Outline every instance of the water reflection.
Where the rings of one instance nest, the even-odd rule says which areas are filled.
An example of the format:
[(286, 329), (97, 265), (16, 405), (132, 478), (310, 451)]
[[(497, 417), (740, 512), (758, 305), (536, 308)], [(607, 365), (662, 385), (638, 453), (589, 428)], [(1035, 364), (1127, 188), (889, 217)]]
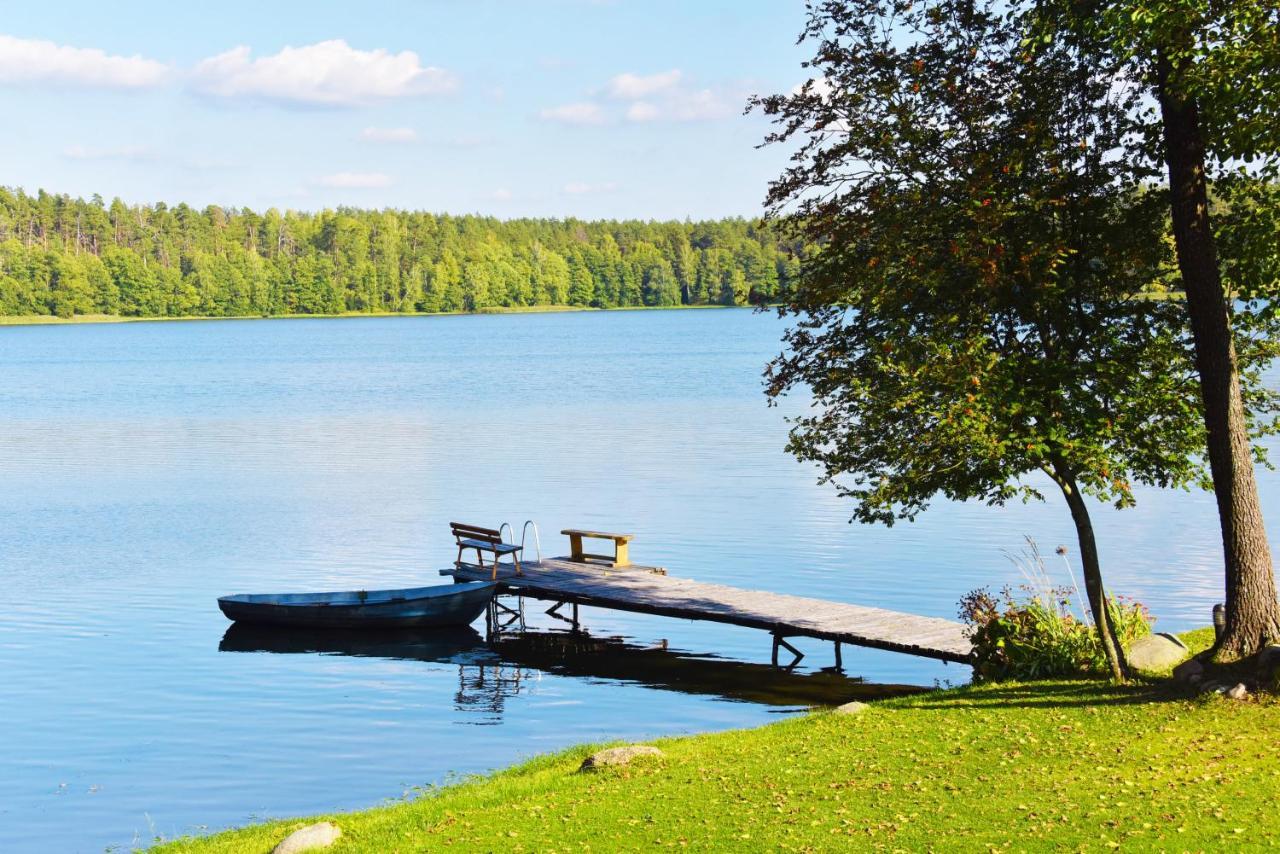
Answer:
[(491, 725), (501, 724), (507, 699), (518, 695), (528, 675), (521, 667), (504, 662), (475, 630), (469, 627), (430, 630), (302, 629), (235, 622), (228, 628), (219, 644), (219, 650), (224, 652), (334, 655), (428, 662), (457, 665), (457, 686), (453, 699), (453, 709), (468, 714), (460, 723)]
[(833, 670), (799, 673), (766, 664), (742, 662), (658, 646), (639, 646), (621, 637), (597, 637), (581, 631), (525, 632), (496, 636), (491, 645), (502, 658), (550, 673), (603, 680), (623, 681), (686, 694), (712, 695), (722, 699), (786, 707), (836, 705), (853, 700), (870, 700), (928, 691), (920, 686), (869, 683)]
[(311, 653), (440, 662), (455, 662), (468, 655), (487, 653), (487, 648), (481, 635), (470, 627), (429, 631), (411, 630), (300, 629), (235, 622), (226, 630), (218, 649), (225, 652)]
[(455, 708), (459, 711), (477, 713), (481, 717), (464, 720), (465, 723), (484, 725), (497, 725), (502, 723), (508, 701), (518, 696), (532, 675), (527, 669), (501, 660), (470, 665), (460, 664), (458, 668), (458, 689), (455, 695)]
[(744, 662), (670, 648), (665, 642), (645, 647), (621, 636), (595, 636), (585, 631), (518, 631), (494, 634), (487, 641), (472, 629), (416, 632), (302, 630), (234, 623), (226, 632), (219, 646), (220, 651), (341, 655), (456, 664), (459, 684), (453, 700), (456, 711), (478, 714), (482, 720), (468, 717), (467, 723), (500, 724), (507, 700), (520, 694), (541, 673), (627, 683), (686, 694), (711, 696), (726, 700), (792, 708), (835, 705), (853, 700), (871, 700), (922, 692), (926, 688), (900, 684), (877, 684), (833, 670), (799, 673), (770, 665)]

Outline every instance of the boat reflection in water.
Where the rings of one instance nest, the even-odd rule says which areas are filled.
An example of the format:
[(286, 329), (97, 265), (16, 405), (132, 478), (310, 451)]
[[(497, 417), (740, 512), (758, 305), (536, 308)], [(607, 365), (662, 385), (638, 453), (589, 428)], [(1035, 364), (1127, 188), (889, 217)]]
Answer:
[(765, 664), (741, 662), (657, 646), (641, 646), (620, 637), (597, 637), (583, 631), (521, 631), (495, 635), (487, 642), (471, 628), (429, 631), (369, 631), (305, 630), (234, 624), (227, 630), (219, 646), (221, 651), (342, 655), (445, 663), (459, 667), (455, 709), (475, 713), (472, 724), (500, 724), (506, 700), (521, 693), (539, 673), (638, 684), (653, 688), (792, 709), (906, 695), (929, 690), (918, 686), (875, 684), (832, 671), (800, 673)]
[(458, 666), (458, 688), (454, 696), (455, 710), (476, 714), (461, 722), (483, 725), (501, 723), (506, 699), (519, 693), (527, 675), (524, 669), (502, 660), (475, 630), (469, 627), (429, 630), (367, 630), (296, 629), (285, 627), (233, 623), (226, 631), (219, 645), (220, 652), (340, 655), (429, 662)]
[(219, 645), (220, 652), (310, 653), (445, 662), (472, 653), (485, 653), (488, 649), (481, 635), (470, 627), (424, 630), (402, 629), (310, 629), (235, 622), (226, 631)]

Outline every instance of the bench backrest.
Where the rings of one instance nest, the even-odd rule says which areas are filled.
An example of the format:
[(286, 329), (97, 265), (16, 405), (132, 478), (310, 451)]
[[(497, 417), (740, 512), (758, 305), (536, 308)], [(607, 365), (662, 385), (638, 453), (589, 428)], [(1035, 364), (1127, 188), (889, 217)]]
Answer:
[(450, 526), (453, 534), (457, 540), (468, 539), (485, 541), (495, 545), (502, 545), (501, 531), (463, 523), (451, 522)]

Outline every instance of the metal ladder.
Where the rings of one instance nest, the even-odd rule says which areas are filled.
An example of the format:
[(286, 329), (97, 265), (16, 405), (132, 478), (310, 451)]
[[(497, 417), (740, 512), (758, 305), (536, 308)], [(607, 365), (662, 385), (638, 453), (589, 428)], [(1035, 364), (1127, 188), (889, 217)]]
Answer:
[[(506, 631), (523, 632), (526, 626), (524, 597), (517, 593), (515, 607), (502, 603), (499, 596), (493, 597), (486, 612), (486, 637), (491, 640)], [(529, 528), (532, 527), (537, 558), (541, 562), (540, 534), (537, 525), (533, 520), (526, 520), (522, 528), (521, 549), (520, 555), (523, 555)], [(514, 532), (511, 525), (504, 521), (499, 528), (499, 535), (502, 542), (514, 545)], [(497, 556), (494, 562), (501, 566)]]
[[(537, 562), (541, 562), (542, 558), (541, 554), (539, 530), (536, 522), (530, 519), (525, 521), (522, 527), (522, 535), (520, 543), (521, 555), (523, 555), (529, 530), (532, 526), (537, 558)], [(499, 533), (504, 543), (515, 544), (513, 527), (509, 523), (504, 521), (500, 526)]]

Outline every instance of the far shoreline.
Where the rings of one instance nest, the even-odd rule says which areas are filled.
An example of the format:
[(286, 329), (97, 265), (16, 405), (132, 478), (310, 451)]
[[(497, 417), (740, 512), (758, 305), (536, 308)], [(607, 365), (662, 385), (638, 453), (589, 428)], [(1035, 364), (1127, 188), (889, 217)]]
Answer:
[(510, 314), (536, 314), (561, 313), (727, 309), (742, 309), (755, 310), (755, 306), (697, 305), (651, 306), (621, 306), (602, 308), (587, 306), (551, 305), (520, 307), (492, 307), (471, 311), (435, 312), (348, 312), (325, 314), (278, 314), (162, 316), (150, 317), (98, 314), (76, 315), (64, 318), (53, 315), (28, 315), (0, 316), (0, 326), (50, 326), (129, 323), (157, 323), (199, 321), (274, 320), (372, 318), (454, 317)]
[[(698, 304), (694, 305), (646, 306), (617, 306), (604, 308), (589, 306), (560, 305), (507, 307), (496, 306), (470, 311), (434, 312), (358, 312), (326, 313), (163, 316), (149, 317), (100, 314), (75, 315), (66, 318), (53, 315), (24, 315), (0, 316), (0, 327), (81, 325), (86, 324), (155, 323), (198, 321), (283, 320), (412, 317), (455, 317), (493, 315), (641, 311), (718, 310), (735, 309), (759, 310), (760, 306), (744, 305)], [(1180, 292), (1154, 292), (1135, 295), (1135, 299), (1158, 300), (1181, 300), (1185, 296)], [(771, 304), (763, 308), (770, 309), (776, 307)]]

